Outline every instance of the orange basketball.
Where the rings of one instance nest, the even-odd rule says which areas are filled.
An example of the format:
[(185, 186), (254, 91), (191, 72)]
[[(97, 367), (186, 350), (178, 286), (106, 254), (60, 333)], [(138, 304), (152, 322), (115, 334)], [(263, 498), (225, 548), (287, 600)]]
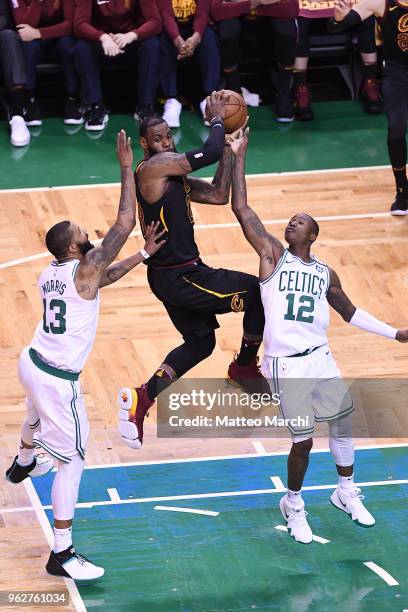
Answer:
[(242, 96), (236, 92), (231, 90), (223, 90), (228, 97), (228, 100), (225, 105), (225, 117), (224, 119), (225, 133), (229, 134), (241, 128), (244, 124), (248, 114), (247, 111), (247, 106)]

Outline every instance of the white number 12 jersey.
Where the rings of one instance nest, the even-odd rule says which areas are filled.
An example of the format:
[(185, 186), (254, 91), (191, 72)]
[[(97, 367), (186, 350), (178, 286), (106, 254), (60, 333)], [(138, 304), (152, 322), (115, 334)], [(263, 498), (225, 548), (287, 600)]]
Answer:
[(272, 357), (291, 356), (328, 343), (326, 332), (329, 322), (329, 308), (326, 295), (330, 284), (330, 274), (327, 265), (315, 259), (307, 263), (285, 249), (272, 275), (260, 283), (260, 289), (265, 315), (265, 325), (263, 338), (265, 355)]
[(95, 337), (99, 312), (99, 292), (94, 300), (85, 300), (78, 294), (74, 281), (79, 260), (75, 259), (60, 263), (54, 261), (43, 271), (38, 282), (43, 305), (43, 319), (38, 325), (33, 339), (30, 346), (38, 352), (45, 362), (56, 368), (73, 372), (80, 372), (92, 348)]

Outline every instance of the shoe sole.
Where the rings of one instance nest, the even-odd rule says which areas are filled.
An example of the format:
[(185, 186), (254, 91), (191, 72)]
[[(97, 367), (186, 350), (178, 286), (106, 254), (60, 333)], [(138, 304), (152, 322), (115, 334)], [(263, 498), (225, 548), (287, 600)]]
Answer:
[[(135, 423), (129, 420), (129, 415), (134, 404), (137, 403), (137, 394), (134, 388), (122, 388), (118, 394), (117, 402), (119, 407), (118, 416), (119, 421), (118, 426), (118, 430), (123, 440), (130, 448), (137, 449), (141, 449), (142, 445), (138, 437), (138, 431)], [(129, 407), (129, 399), (123, 399), (125, 394), (131, 396), (132, 400)]]
[(395, 211), (390, 211), (390, 214), (393, 216), (404, 216), (408, 215), (408, 210), (404, 211), (405, 210), (393, 210)]
[(64, 119), (64, 124), (67, 125), (81, 125), (84, 123), (84, 119), (82, 117), (79, 121), (79, 119)]
[(109, 121), (109, 118), (105, 118), (107, 119), (101, 124), (97, 126), (89, 126), (88, 123), (85, 123), (85, 129), (88, 131), (102, 131), (106, 126)]
[(163, 114), (162, 118), (164, 122), (165, 121), (167, 123), (168, 127), (173, 128), (179, 128), (180, 126), (180, 121), (169, 121)]
[(13, 139), (10, 140), (11, 145), (17, 147), (22, 147), (27, 146), (30, 142), (30, 138), (27, 139), (23, 141), (17, 142), (18, 141), (13, 141)]
[[(83, 579), (75, 578), (68, 578), (70, 579), (81, 584), (81, 585), (85, 586), (88, 584), (93, 584), (105, 576), (105, 571), (102, 575), (95, 578), (87, 578)], [(62, 576), (61, 574), (53, 573), (49, 571), (46, 569), (47, 574), (53, 576), (58, 577), (62, 577), (67, 578), (67, 576)]]
[(277, 117), (275, 118), (278, 123), (284, 123), (282, 124), (292, 123), (294, 121), (295, 117), (291, 118), (279, 118)]
[(33, 475), (29, 474), (28, 476), (31, 478), (36, 478), (45, 476), (51, 472), (53, 470), (54, 466), (53, 464), (52, 466), (48, 471), (43, 473), (44, 474), (39, 474)]
[(345, 508), (340, 504), (341, 505), (336, 504), (333, 498), (334, 493), (330, 498), (330, 501), (333, 506), (338, 509), (341, 510), (346, 513), (346, 514), (352, 521), (353, 522), (360, 526), (364, 528), (370, 528), (374, 526), (375, 522), (374, 523), (369, 525), (361, 523), (358, 519), (353, 519), (351, 513)]
[(32, 120), (34, 121), (25, 122), (27, 127), (38, 127), (42, 125), (42, 120)]
[[(288, 526), (288, 533), (292, 539), (293, 539), (298, 543), (302, 544), (307, 545), (311, 544), (313, 541), (313, 539), (308, 542), (306, 542), (296, 539), (294, 535), (292, 535), (291, 530)], [(286, 526), (288, 522), (286, 516), (282, 507), (284, 503), (284, 498), (280, 498), (279, 505), (280, 511), (284, 520), (286, 524)]]

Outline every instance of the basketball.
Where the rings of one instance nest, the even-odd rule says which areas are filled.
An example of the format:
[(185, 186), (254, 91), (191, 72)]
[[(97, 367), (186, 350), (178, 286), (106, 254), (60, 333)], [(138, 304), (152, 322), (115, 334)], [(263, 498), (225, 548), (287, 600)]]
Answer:
[(224, 121), (225, 133), (229, 134), (241, 128), (244, 124), (248, 115), (247, 110), (247, 106), (242, 96), (236, 92), (231, 90), (224, 90), (225, 94), (229, 96), (229, 98), (225, 105), (225, 114)]

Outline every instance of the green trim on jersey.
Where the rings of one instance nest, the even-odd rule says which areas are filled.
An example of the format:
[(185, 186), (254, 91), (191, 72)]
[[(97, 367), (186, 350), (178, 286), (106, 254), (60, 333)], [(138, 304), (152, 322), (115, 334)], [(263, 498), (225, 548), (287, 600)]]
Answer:
[(260, 282), (260, 285), (262, 285), (269, 281), (272, 277), (274, 277), (282, 266), (286, 258), (288, 251), (285, 249), (283, 254), (282, 255), (275, 268), (275, 269), (270, 276)]
[(33, 363), (41, 370), (46, 373), (59, 378), (73, 381), (77, 381), (81, 372), (78, 373), (65, 371), (51, 366), (42, 361), (37, 352), (33, 348), (29, 348), (29, 355)]

